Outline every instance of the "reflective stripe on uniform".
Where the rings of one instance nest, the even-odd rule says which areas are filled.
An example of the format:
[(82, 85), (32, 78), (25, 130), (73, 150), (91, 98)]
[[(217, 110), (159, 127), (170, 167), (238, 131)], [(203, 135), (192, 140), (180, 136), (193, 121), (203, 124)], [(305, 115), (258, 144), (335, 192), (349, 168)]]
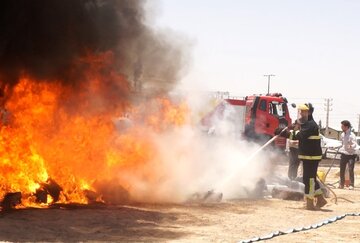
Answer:
[(320, 188), (316, 190), (314, 194), (316, 195), (314, 196), (317, 196), (323, 194), (323, 192), (321, 188)]
[(312, 160), (320, 160), (322, 159), (322, 155), (316, 156), (299, 155), (298, 156), (299, 159)]
[(290, 133), (289, 139), (292, 140), (294, 139), (294, 135), (293, 132), (295, 131), (291, 130)]
[(312, 199), (314, 197), (315, 191), (315, 182), (314, 178), (310, 178), (309, 185), (309, 195)]
[(312, 136), (309, 136), (308, 139), (314, 140), (318, 139), (322, 139), (321, 138), (320, 136), (314, 136), (316, 135)]
[(319, 189), (315, 190), (315, 184), (316, 183), (314, 178), (310, 178), (309, 181), (309, 193), (304, 195), (306, 196), (305, 197), (310, 199), (314, 199), (314, 197), (319, 195), (323, 194), (323, 192), (321, 188), (317, 188)]
[(296, 137), (296, 136), (299, 131), (297, 129), (296, 131), (292, 130), (291, 129), (289, 139), (292, 140), (297, 140)]

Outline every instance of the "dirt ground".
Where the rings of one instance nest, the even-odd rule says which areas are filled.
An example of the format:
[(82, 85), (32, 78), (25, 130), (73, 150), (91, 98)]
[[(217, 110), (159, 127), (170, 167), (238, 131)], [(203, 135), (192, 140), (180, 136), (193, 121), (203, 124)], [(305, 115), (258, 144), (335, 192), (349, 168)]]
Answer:
[[(360, 164), (356, 163), (356, 185), (355, 190), (342, 189), (333, 189), (339, 198), (336, 205), (332, 199), (321, 211), (308, 211), (303, 209), (305, 203), (301, 201), (290, 201), (278, 199), (240, 200), (225, 201), (220, 203), (204, 204), (169, 204), (163, 205), (139, 204), (128, 206), (103, 206), (71, 207), (52, 209), (24, 209), (0, 214), (0, 241), (19, 242), (23, 241), (62, 242), (87, 241), (97, 242), (101, 241), (106, 242), (112, 241), (117, 242), (237, 242), (259, 236), (263, 236), (274, 231), (301, 227), (320, 222), (331, 217), (347, 213), (360, 212)], [(273, 238), (269, 242), (359, 242), (360, 236), (360, 216), (348, 216), (343, 219), (319, 228), (280, 236)], [(327, 178), (327, 183), (335, 183), (338, 179), (336, 174), (339, 170), (338, 165), (334, 166)], [(320, 169), (327, 171), (327, 165), (325, 160)], [(286, 165), (278, 165), (282, 170), (286, 170)]]

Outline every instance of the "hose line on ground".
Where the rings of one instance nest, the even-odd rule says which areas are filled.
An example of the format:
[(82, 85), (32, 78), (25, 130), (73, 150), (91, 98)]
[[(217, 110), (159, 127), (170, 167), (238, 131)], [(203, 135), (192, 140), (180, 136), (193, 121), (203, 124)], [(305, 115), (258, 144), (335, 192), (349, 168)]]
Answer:
[(326, 188), (333, 194), (334, 198), (334, 203), (337, 204), (337, 200), (338, 198), (336, 194), (328, 185), (323, 182), (322, 181), (319, 177), (317, 174), (317, 176), (318, 182)]
[(289, 229), (284, 231), (275, 231), (270, 233), (270, 234), (260, 237), (255, 237), (250, 239), (239, 241), (239, 243), (245, 243), (256, 242), (264, 240), (268, 240), (277, 236), (304, 231), (314, 229), (316, 229), (325, 225), (335, 222), (344, 218), (347, 216), (360, 216), (360, 213), (348, 213), (341, 215), (330, 218), (318, 223), (307, 226), (296, 228)]

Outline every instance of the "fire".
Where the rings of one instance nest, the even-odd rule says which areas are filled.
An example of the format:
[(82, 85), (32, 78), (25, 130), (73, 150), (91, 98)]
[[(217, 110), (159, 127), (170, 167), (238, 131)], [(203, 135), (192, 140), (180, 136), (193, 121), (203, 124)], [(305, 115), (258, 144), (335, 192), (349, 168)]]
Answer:
[[(94, 60), (90, 56), (85, 59), (92, 59), (88, 66), (90, 71), (85, 76), (88, 82), (86, 87), (75, 87), (82, 92), (74, 92), (71, 86), (65, 86), (57, 82), (40, 81), (24, 76), (12, 90), (10, 97), (6, 102), (6, 108), (11, 114), (9, 124), (3, 124), (0, 129), (0, 198), (4, 197), (7, 192), (22, 192), (22, 206), (35, 206), (46, 205), (53, 202), (70, 203), (89, 203), (89, 191), (94, 192), (97, 201), (104, 201), (101, 190), (96, 185), (104, 181), (115, 180), (122, 187), (131, 194), (132, 186), (130, 178), (134, 177), (146, 181), (155, 181), (163, 175), (159, 153), (152, 139), (152, 134), (165, 131), (186, 124), (189, 110), (185, 102), (173, 102), (167, 98), (158, 98), (140, 104), (132, 105), (128, 102), (124, 102), (119, 105), (109, 105), (117, 100), (113, 97), (116, 93), (111, 93), (107, 96), (104, 87), (110, 84), (123, 82), (124, 77), (118, 75), (110, 69), (105, 69), (109, 64), (100, 57)], [(130, 116), (131, 125), (120, 131), (114, 124), (114, 118), (127, 112)], [(41, 204), (36, 197), (45, 191), (46, 198)], [(103, 57), (107, 60), (112, 56), (107, 52)], [(53, 195), (49, 190), (54, 189), (60, 193)], [(122, 88), (126, 91), (125, 84), (121, 84)]]
[(147, 120), (147, 124), (157, 130), (163, 130), (167, 128), (172, 125), (181, 126), (187, 123), (186, 116), (183, 114), (187, 114), (189, 113), (189, 109), (186, 103), (182, 102), (177, 106), (176, 107), (172, 104), (170, 100), (163, 98), (159, 98), (154, 101), (160, 104), (156, 113), (150, 115)]

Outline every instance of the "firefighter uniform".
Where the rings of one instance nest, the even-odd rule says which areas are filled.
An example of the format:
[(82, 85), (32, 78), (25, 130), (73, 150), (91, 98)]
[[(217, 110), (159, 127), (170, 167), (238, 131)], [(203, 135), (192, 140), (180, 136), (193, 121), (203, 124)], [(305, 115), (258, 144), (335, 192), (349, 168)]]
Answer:
[(310, 113), (309, 118), (301, 124), (300, 131), (296, 135), (296, 137), (299, 141), (299, 153), (298, 157), (303, 163), (303, 182), (305, 185), (305, 196), (307, 200), (307, 208), (311, 209), (310, 205), (311, 205), (314, 198), (317, 198), (317, 206), (321, 207), (326, 204), (326, 200), (324, 199), (322, 190), (321, 189), (318, 180), (316, 179), (318, 166), (322, 158), (321, 140), (318, 126), (312, 117), (312, 113)]
[(289, 158), (288, 177), (292, 180), (293, 180), (297, 177), (298, 169), (300, 162), (298, 155), (299, 155), (298, 150), (298, 141), (296, 138), (296, 134), (298, 133), (298, 130), (291, 130), (288, 138), (289, 140)]

